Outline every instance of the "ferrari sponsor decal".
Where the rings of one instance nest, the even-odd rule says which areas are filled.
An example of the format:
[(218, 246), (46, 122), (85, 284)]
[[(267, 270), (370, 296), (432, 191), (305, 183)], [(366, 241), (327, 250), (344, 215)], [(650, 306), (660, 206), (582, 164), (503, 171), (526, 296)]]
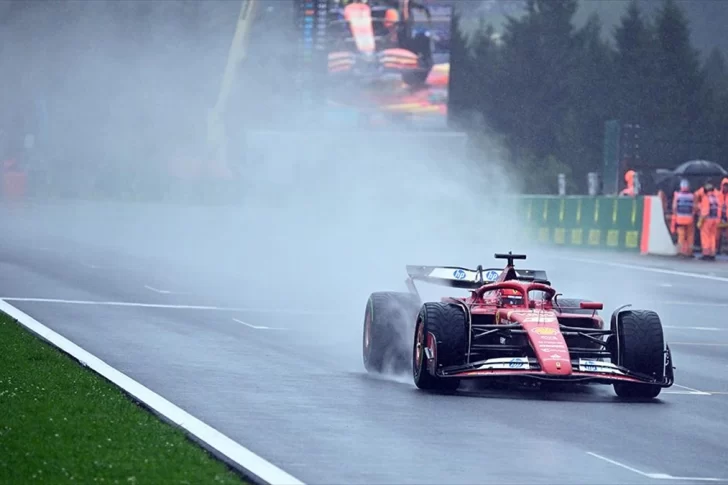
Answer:
[(567, 349), (566, 349), (565, 345), (561, 347), (560, 347), (539, 348), (540, 353), (548, 354), (551, 353), (558, 353), (562, 352), (565, 353)]
[(564, 342), (560, 340), (539, 340), (536, 342), (540, 349), (541, 348), (545, 348), (556, 347), (560, 348), (565, 346), (565, 342)]
[(433, 268), (428, 275), (431, 278), (437, 278), (449, 280), (469, 281), (474, 283), (478, 281), (478, 273), (461, 268)]
[(484, 280), (487, 281), (491, 282), (496, 281), (499, 275), (498, 271), (492, 270), (488, 270), (484, 275)]
[(579, 359), (579, 371), (584, 372), (592, 372), (625, 375), (622, 371), (617, 368), (617, 366), (612, 363), (586, 359)]
[[(540, 354), (547, 355), (551, 354), (550, 359), (552, 360), (556, 359), (557, 361), (562, 359), (561, 355), (564, 354), (568, 355), (568, 349), (564, 346), (559, 347), (539, 348)], [(553, 355), (557, 355), (560, 357), (553, 357)]]
[(558, 340), (553, 340), (543, 341), (539, 340), (536, 342), (540, 349), (541, 348), (547, 348), (556, 347), (560, 348), (565, 346), (565, 342)]
[(514, 358), (509, 363), (509, 367), (512, 368), (522, 368), (527, 365), (528, 365), (528, 360), (526, 359)]
[(532, 333), (533, 332), (540, 335), (555, 335), (557, 332), (557, 330), (553, 328), (549, 327), (536, 327), (532, 329)]
[(524, 323), (554, 323), (558, 321), (556, 317), (551, 314), (545, 313), (547, 314), (533, 314), (526, 316), (523, 320)]
[(477, 368), (478, 370), (497, 369), (530, 369), (529, 361), (527, 357), (517, 357), (515, 358), (496, 358), (487, 360)]
[(551, 349), (550, 352), (554, 352), (548, 357), (543, 359), (545, 361), (556, 361), (557, 363), (562, 362), (570, 361), (568, 351), (565, 347), (558, 349)]

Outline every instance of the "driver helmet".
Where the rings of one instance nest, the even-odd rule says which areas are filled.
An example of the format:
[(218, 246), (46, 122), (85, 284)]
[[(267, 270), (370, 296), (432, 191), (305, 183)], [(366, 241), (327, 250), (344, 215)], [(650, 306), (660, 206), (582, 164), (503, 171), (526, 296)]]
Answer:
[(384, 20), (384, 26), (388, 29), (390, 29), (396, 25), (400, 20), (399, 12), (396, 9), (390, 8), (386, 10)]
[(517, 306), (522, 305), (523, 301), (523, 297), (519, 291), (511, 289), (504, 289), (500, 291), (499, 300), (499, 304), (503, 306)]

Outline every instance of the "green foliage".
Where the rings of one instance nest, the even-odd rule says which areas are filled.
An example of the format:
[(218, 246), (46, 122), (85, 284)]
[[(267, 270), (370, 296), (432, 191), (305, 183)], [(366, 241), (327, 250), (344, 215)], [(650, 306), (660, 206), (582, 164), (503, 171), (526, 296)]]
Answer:
[(0, 407), (2, 414), (0, 421), (0, 483), (9, 484), (44, 483), (62, 484), (71, 483), (190, 483), (244, 484), (238, 476), (187, 438), (182, 431), (165, 423), (132, 401), (114, 385), (83, 367), (66, 355), (40, 340), (4, 314), (0, 314), (0, 341), (4, 344), (0, 356)]
[(461, 105), (478, 111), (485, 121), (485, 129), (503, 135), (518, 169), (527, 171), (526, 189), (541, 193), (544, 180), (549, 180), (548, 190), (556, 192), (555, 169), (574, 178), (575, 190), (585, 191), (588, 172), (601, 170), (605, 121), (613, 119), (642, 125), (642, 165), (636, 169), (669, 168), (689, 159), (708, 158), (721, 163), (728, 152), (728, 73), (722, 54), (716, 50), (703, 63), (698, 51), (692, 46), (690, 27), (684, 12), (674, 0), (665, 0), (650, 19), (636, 0), (627, 4), (618, 26), (603, 36), (600, 18), (593, 14), (582, 28), (575, 28), (574, 18), (579, 6), (577, 0), (528, 0), (521, 15), (506, 19), (501, 42), (495, 42), (492, 28), (484, 19), (471, 40), (465, 77), (460, 87), (468, 92), (457, 94)]

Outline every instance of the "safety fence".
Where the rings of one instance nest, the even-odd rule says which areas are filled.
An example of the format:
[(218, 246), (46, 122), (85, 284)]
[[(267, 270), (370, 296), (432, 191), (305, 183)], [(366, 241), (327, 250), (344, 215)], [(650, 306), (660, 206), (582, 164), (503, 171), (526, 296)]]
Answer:
[(642, 246), (645, 211), (645, 197), (637, 197), (535, 196), (522, 196), (520, 209), (533, 238), (541, 243), (565, 246), (618, 250), (639, 252)]

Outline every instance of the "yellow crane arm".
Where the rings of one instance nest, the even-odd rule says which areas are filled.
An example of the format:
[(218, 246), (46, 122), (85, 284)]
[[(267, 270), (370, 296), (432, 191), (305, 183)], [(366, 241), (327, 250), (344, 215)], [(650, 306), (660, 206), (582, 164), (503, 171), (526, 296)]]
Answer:
[(242, 0), (239, 14), (233, 38), (231, 43), (218, 97), (215, 105), (210, 112), (208, 118), (208, 141), (218, 161), (227, 164), (226, 135), (224, 116), (233, 86), (238, 65), (244, 58), (247, 52), (253, 19), (261, 0)]

